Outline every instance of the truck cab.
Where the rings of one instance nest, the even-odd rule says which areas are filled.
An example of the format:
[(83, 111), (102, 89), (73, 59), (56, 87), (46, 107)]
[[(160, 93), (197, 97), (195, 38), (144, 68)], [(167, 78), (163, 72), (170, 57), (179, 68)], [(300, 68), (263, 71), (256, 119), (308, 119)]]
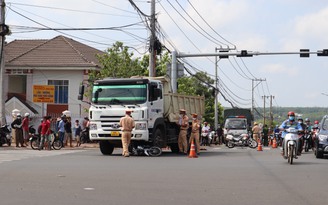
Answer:
[[(109, 78), (94, 81), (92, 88), (92, 96), (89, 110), (90, 128), (89, 135), (91, 140), (95, 141), (99, 141), (100, 151), (105, 155), (111, 155), (115, 147), (122, 147), (121, 137), (122, 133), (119, 124), (120, 120), (125, 114), (125, 110), (129, 109), (133, 111), (131, 115), (135, 122), (135, 127), (132, 131), (132, 135), (131, 140), (133, 144), (145, 145), (154, 145), (163, 148), (169, 146), (173, 152), (178, 152), (178, 137), (179, 131), (177, 121), (179, 114), (179, 109), (184, 108), (189, 114), (194, 113), (204, 114), (205, 100), (204, 96), (191, 96), (172, 93), (169, 79), (165, 77), (145, 77), (135, 76), (137, 77), (115, 79)], [(84, 87), (81, 85), (78, 99), (83, 100)]]
[(235, 136), (239, 136), (243, 134), (248, 134), (248, 127), (247, 118), (244, 116), (228, 116), (225, 121), (224, 128), (224, 136), (226, 140), (228, 140), (230, 139), (226, 137), (230, 135)]

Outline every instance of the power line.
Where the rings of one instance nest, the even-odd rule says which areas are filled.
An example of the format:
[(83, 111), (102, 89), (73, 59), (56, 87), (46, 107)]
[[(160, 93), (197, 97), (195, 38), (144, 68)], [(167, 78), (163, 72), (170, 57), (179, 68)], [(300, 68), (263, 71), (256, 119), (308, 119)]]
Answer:
[(175, 0), (176, 2), (179, 6), (184, 12), (198, 27), (199, 28), (206, 34), (210, 37), (215, 41), (214, 44), (215, 42), (220, 44), (224, 44), (224, 43), (220, 41), (215, 38), (200, 26), (186, 11), (177, 0)]
[[(31, 7), (40, 8), (56, 10), (67, 11), (73, 12), (86, 13), (90, 14), (105, 15), (113, 16), (128, 17), (133, 17), (131, 16), (127, 16), (115, 14), (104, 13), (91, 11), (83, 10), (70, 9), (64, 8), (55, 7), (43, 6), (30, 4), (18, 3), (12, 3), (11, 1), (10, 5), (15, 5)], [(130, 11), (125, 10), (115, 7), (114, 7), (92, 0), (103, 5), (105, 5), (112, 8), (129, 13), (136, 15), (136, 14)], [(134, 16), (133, 18), (135, 18)]]
[(212, 31), (214, 31), (220, 38), (224, 40), (228, 43), (232, 45), (236, 48), (236, 46), (234, 44), (227, 40), (218, 33), (214, 30), (216, 29), (212, 29), (214, 28), (209, 25), (211, 24), (208, 24), (208, 23), (200, 14), (195, 8), (192, 3), (188, 0), (188, 2), (194, 10), (201, 18), (206, 24), (206, 25), (210, 27)]

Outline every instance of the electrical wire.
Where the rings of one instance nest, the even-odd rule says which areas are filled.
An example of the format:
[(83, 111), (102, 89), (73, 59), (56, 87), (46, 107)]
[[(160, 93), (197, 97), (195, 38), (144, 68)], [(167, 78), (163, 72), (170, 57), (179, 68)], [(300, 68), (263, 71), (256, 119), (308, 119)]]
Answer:
[(227, 40), (223, 37), (217, 32), (216, 33), (215, 28), (214, 30), (212, 26), (210, 26), (210, 25), (200, 14), (189, 0), (188, 1), (188, 2), (194, 10), (198, 15), (205, 23), (210, 29), (211, 27), (211, 30), (215, 33), (222, 39), (228, 43), (232, 45), (233, 45), (233, 46), (236, 50), (236, 45)]
[(220, 41), (215, 38), (204, 29), (191, 17), (177, 0), (175, 0), (176, 2), (179, 6), (184, 12), (194, 23), (199, 28), (212, 39), (213, 39), (214, 43), (219, 43), (217, 44), (221, 45), (223, 44), (224, 46), (224, 43)]
[[(94, 14), (101, 15), (116, 16), (123, 17), (136, 18), (136, 16), (129, 16), (114, 14), (104, 13), (91, 11), (83, 10), (79, 10), (63, 8), (54, 7), (44, 6), (29, 4), (19, 3), (15, 3), (11, 2), (8, 4), (13, 5), (25, 6), (30, 7), (41, 8), (55, 10), (67, 11), (74, 12), (83, 13)], [(106, 6), (122, 11), (132, 14), (136, 15), (136, 14), (130, 11), (125, 10), (114, 7), (107, 5)], [(92, 0), (98, 3), (100, 3), (94, 0)], [(101, 4), (104, 5), (106, 4)]]

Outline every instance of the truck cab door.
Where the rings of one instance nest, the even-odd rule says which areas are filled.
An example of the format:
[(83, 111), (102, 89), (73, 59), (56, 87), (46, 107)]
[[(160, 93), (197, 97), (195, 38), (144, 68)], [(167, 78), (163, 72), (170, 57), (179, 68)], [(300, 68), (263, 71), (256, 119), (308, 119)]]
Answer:
[(148, 106), (149, 110), (148, 117), (149, 115), (148, 124), (149, 128), (153, 128), (155, 122), (159, 117), (163, 117), (164, 108), (163, 105), (163, 101), (162, 84), (158, 83), (152, 83), (154, 82), (150, 83), (149, 94), (149, 99)]

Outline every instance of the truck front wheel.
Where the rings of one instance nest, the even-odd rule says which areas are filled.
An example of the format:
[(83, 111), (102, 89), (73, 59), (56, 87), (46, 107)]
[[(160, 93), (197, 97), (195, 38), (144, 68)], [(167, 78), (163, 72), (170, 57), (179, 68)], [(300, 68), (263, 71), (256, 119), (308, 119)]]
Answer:
[(165, 142), (164, 136), (165, 138), (165, 136), (161, 129), (156, 129), (154, 134), (153, 141), (153, 145), (156, 146), (161, 147), (159, 148), (165, 147), (166, 143)]
[(110, 155), (112, 154), (114, 149), (114, 145), (112, 144), (108, 141), (99, 141), (99, 145), (101, 153), (104, 155)]

